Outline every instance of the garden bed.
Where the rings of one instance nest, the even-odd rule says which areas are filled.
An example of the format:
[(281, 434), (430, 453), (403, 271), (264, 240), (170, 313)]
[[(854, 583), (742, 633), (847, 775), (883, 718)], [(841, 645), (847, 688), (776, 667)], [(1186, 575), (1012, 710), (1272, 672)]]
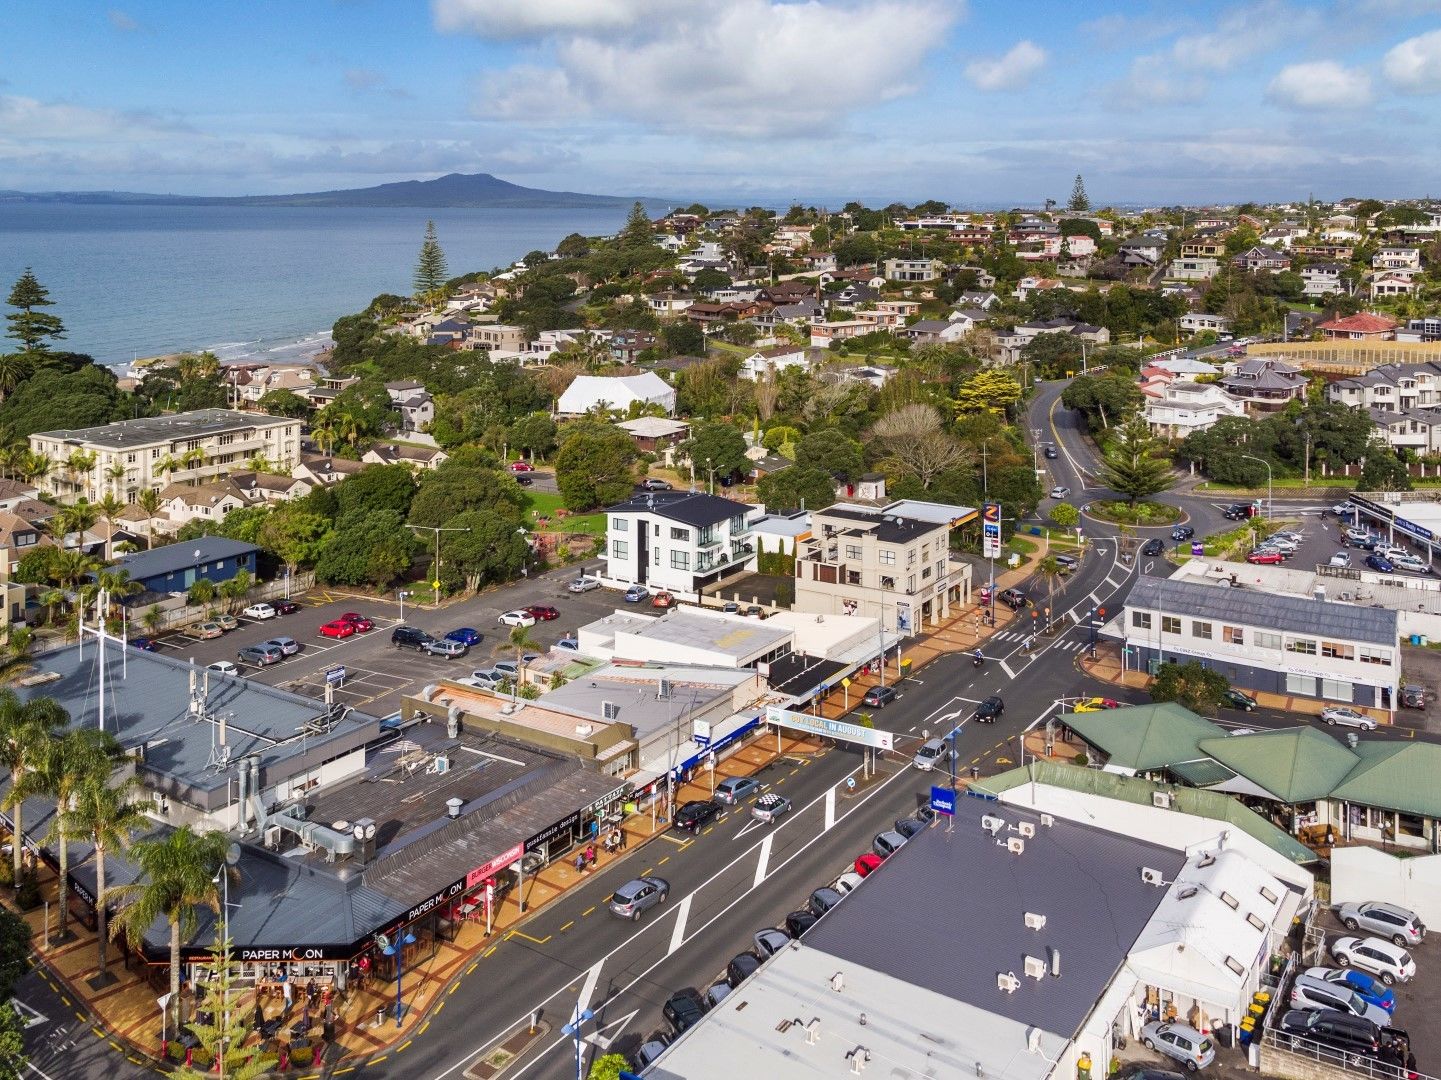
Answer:
[(1141, 501), (1134, 504), (1118, 500), (1092, 502), (1086, 506), (1084, 513), (1099, 520), (1114, 524), (1141, 527), (1158, 527), (1177, 523), (1184, 517), (1183, 512), (1177, 507), (1149, 501)]

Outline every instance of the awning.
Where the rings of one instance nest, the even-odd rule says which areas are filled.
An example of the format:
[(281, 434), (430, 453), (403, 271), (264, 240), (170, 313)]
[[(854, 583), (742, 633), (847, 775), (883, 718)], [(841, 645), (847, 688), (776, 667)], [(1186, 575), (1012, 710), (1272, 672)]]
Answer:
[(1168, 771), (1182, 781), (1198, 788), (1203, 788), (1233, 780), (1237, 774), (1220, 763), (1209, 757), (1190, 761), (1177, 763), (1166, 767)]

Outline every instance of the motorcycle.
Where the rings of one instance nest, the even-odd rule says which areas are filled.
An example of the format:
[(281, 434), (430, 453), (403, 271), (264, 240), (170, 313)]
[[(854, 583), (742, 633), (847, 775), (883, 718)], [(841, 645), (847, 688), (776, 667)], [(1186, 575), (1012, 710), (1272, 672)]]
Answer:
[(973, 667), (979, 668), (983, 666), (984, 662), (984, 657), (979, 655), (973, 655)]

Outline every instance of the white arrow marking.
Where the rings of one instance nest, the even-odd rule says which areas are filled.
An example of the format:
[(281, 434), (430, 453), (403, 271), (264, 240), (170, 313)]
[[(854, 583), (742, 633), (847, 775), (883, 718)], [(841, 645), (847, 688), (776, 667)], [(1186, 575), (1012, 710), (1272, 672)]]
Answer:
[(825, 812), (825, 819), (824, 830), (828, 830), (832, 828), (835, 822), (835, 817), (836, 791), (833, 786), (826, 791)]
[(694, 893), (686, 895), (676, 909), (677, 913), (676, 923), (673, 929), (667, 954), (673, 953), (683, 944), (690, 906)]
[(12, 998), (11, 1003), (18, 1014), (25, 1018), (25, 1028), (35, 1027), (49, 1022), (47, 1017), (17, 998)]
[[(621, 1034), (628, 1023), (638, 1015), (638, 1010), (634, 1010), (617, 1020), (597, 1028), (595, 1032), (584, 1036), (583, 1041), (592, 1044), (602, 1051), (607, 1051)], [(614, 1030), (612, 1035), (607, 1035), (603, 1033)]]
[(764, 882), (767, 872), (769, 855), (771, 850), (774, 833), (770, 833), (764, 839), (760, 848), (758, 862), (752, 888), (757, 888)]
[(598, 962), (588, 970), (586, 978), (577, 1000), (577, 1013), (583, 1013), (588, 1007), (595, 990), (601, 972), (602, 962)]

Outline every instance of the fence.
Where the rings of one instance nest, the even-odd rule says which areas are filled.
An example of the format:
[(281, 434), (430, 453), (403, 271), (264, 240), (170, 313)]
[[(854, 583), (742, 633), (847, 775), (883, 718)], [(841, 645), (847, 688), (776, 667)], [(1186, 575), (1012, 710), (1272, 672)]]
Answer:
[[(205, 605), (187, 605), (182, 596), (130, 610), (131, 633), (139, 632), (144, 616), (152, 606), (157, 607), (162, 621), (154, 632), (162, 632), (204, 620), (211, 612), (224, 607), (226, 601), (220, 599)], [(263, 601), (267, 601), (301, 592), (313, 587), (315, 580), (313, 572), (308, 571), (267, 582), (258, 582), (251, 588), (242, 601), (236, 601), (241, 606)]]

